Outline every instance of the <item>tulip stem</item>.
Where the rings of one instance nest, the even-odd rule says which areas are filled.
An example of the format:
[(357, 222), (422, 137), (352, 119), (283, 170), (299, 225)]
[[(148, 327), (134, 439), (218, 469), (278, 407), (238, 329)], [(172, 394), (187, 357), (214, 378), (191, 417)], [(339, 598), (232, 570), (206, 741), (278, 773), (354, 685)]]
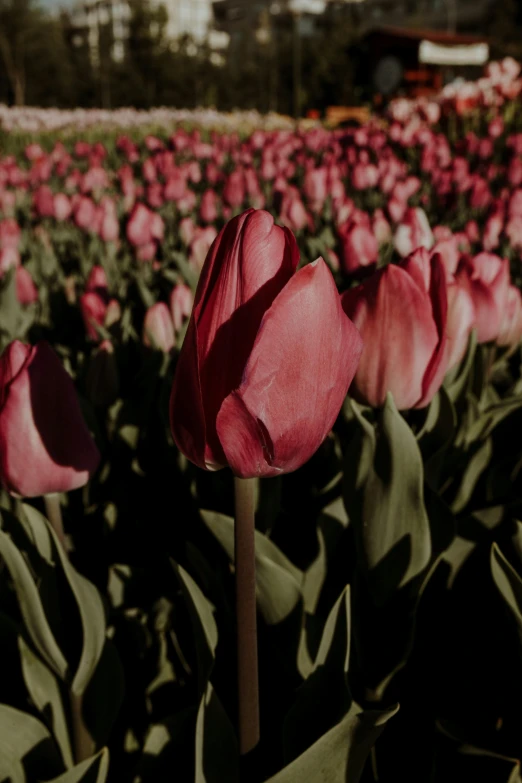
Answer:
[(63, 548), (67, 554), (68, 550), (63, 525), (62, 517), (59, 494), (45, 494), (44, 499), (47, 517)]
[(255, 479), (240, 479), (236, 477), (234, 481), (235, 491), (235, 560), (238, 684), (239, 745), (241, 755), (248, 754), (258, 743), (260, 738), (257, 633), (256, 602), (254, 502)]

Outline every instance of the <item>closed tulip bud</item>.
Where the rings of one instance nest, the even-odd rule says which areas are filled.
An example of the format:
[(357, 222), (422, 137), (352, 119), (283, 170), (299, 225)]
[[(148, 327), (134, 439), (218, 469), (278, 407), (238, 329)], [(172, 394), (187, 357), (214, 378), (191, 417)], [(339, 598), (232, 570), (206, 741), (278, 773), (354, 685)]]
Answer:
[(243, 204), (245, 196), (245, 186), (243, 173), (241, 169), (237, 169), (228, 175), (223, 191), (223, 200), (233, 209), (237, 209)]
[(179, 234), (181, 239), (184, 244), (188, 246), (192, 241), (195, 235), (197, 230), (193, 220), (189, 217), (185, 217), (180, 221), (179, 228)]
[(85, 290), (89, 292), (96, 292), (100, 294), (106, 294), (108, 289), (108, 285), (105, 271), (103, 267), (98, 265), (92, 267), (86, 282)]
[(96, 206), (92, 199), (86, 196), (82, 196), (78, 200), (74, 210), (74, 219), (77, 226), (83, 230), (94, 231), (97, 220), (97, 211)]
[(72, 206), (69, 197), (64, 193), (57, 193), (54, 197), (54, 217), (59, 221), (67, 221), (71, 215), (72, 211)]
[(363, 340), (363, 351), (351, 390), (355, 398), (374, 407), (383, 406), (388, 392), (392, 392), (397, 409), (421, 408), (429, 403), (440, 386), (447, 368), (446, 348), (447, 298), (444, 268), (438, 255), (430, 259), (427, 251), (420, 251), (398, 265), (390, 265), (376, 272), (359, 286), (348, 290), (342, 296), (343, 309), (359, 329)]
[(16, 293), (19, 303), (24, 306), (38, 302), (38, 290), (28, 270), (21, 266), (17, 266), (15, 274)]
[(190, 317), (193, 303), (193, 295), (191, 289), (187, 286), (183, 284), (177, 284), (172, 290), (170, 296), (170, 311), (175, 332), (179, 332), (186, 318)]
[(20, 254), (17, 249), (8, 247), (0, 249), (0, 278), (11, 268), (19, 267), (21, 263)]
[(311, 210), (316, 213), (321, 212), (327, 196), (327, 182), (328, 172), (326, 168), (322, 167), (307, 170), (304, 179), (303, 188), (307, 201)]
[(8, 218), (0, 221), (0, 249), (13, 249), (18, 250), (19, 248), (21, 236), (21, 230), (15, 219), (11, 218)]
[(510, 284), (509, 271), (509, 262), (491, 253), (483, 252), (472, 258), (468, 258), (456, 274), (461, 285), (467, 287), (473, 301), (475, 310), (475, 321), (478, 342), (482, 343), (496, 340), (499, 334), (507, 306), (508, 292)]
[(377, 240), (371, 229), (364, 225), (351, 222), (339, 228), (339, 232), (341, 244), (341, 257), (345, 273), (352, 274), (364, 267), (372, 266), (377, 262), (379, 250)]
[(212, 226), (208, 226), (204, 228), (197, 227), (190, 246), (189, 257), (189, 261), (195, 268), (199, 272), (202, 268), (204, 262), (208, 252), (217, 235), (216, 229)]
[(84, 322), (87, 335), (91, 340), (98, 341), (100, 338), (96, 325), (102, 326), (104, 325), (107, 308), (107, 304), (103, 297), (94, 291), (90, 291), (83, 294), (79, 299), (81, 312)]
[(50, 188), (46, 185), (42, 185), (33, 193), (33, 204), (36, 212), (39, 217), (54, 217), (54, 197)]
[(174, 328), (168, 306), (162, 302), (158, 302), (149, 308), (145, 316), (143, 330), (143, 343), (148, 347), (152, 347), (167, 353), (171, 351), (175, 343), (175, 339)]
[(395, 234), (394, 241), (395, 247), (398, 253), (404, 258), (408, 256), (420, 247), (430, 249), (434, 243), (433, 235), (425, 212), (419, 208), (409, 208), (403, 217), (401, 223), (398, 227)]
[(119, 379), (113, 344), (108, 340), (104, 340), (91, 357), (87, 374), (86, 383), (87, 397), (94, 406), (108, 407), (114, 403), (118, 396), (119, 390)]
[(47, 494), (67, 492), (84, 486), (97, 468), (100, 456), (83, 419), (73, 382), (50, 346), (45, 341), (31, 347), (14, 340), (0, 358), (0, 482), (12, 495), (23, 497), (34, 497)]
[(104, 324), (105, 328), (109, 328), (120, 320), (122, 315), (120, 303), (115, 299), (111, 299), (108, 304), (105, 315)]
[(500, 242), (500, 238), (504, 225), (504, 218), (502, 212), (497, 211), (490, 216), (486, 222), (483, 238), (483, 246), (484, 250), (489, 252), (498, 248)]
[(171, 428), (178, 447), (192, 462), (211, 471), (229, 465), (238, 477), (271, 476), (293, 471), (310, 458), (333, 426), (356, 368), (362, 343), (356, 328), (344, 314), (333, 278), (322, 258), (296, 272), (299, 257), (297, 245), (291, 231), (275, 226), (269, 213), (250, 209), (231, 221), (221, 230), (208, 255), (200, 278), (189, 325), (176, 370), (170, 405)]
[(217, 203), (217, 196), (214, 190), (208, 188), (203, 194), (200, 205), (200, 217), (203, 222), (214, 223), (218, 216)]
[(522, 297), (518, 288), (512, 285), (508, 289), (507, 306), (501, 322), (501, 326), (497, 340), (497, 345), (508, 347), (514, 349), (520, 342), (522, 338)]

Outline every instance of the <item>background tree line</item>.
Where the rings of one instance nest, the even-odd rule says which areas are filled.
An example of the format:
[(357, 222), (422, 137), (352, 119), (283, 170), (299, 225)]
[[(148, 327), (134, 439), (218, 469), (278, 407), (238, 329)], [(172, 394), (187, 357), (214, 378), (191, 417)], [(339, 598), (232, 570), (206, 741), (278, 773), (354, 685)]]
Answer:
[[(122, 58), (116, 62), (112, 54), (113, 42), (111, 24), (99, 25), (98, 58), (94, 61), (86, 36), (82, 40), (66, 11), (57, 17), (43, 11), (35, 0), (0, 0), (0, 102), (12, 105), (112, 108), (126, 106), (145, 108), (156, 106), (187, 107), (214, 106), (221, 110), (258, 108), (292, 114), (295, 30), (280, 29), (263, 42), (251, 29), (217, 58), (206, 44), (196, 46), (189, 36), (173, 42), (167, 35), (167, 14), (163, 7), (152, 7), (147, 0), (130, 0), (131, 15)], [(300, 41), (301, 103), (303, 109), (356, 103), (362, 94), (357, 71), (357, 28), (348, 22), (325, 29)], [(498, 53), (507, 52), (520, 56), (520, 8), (516, 0), (499, 0), (495, 22), (488, 32)]]

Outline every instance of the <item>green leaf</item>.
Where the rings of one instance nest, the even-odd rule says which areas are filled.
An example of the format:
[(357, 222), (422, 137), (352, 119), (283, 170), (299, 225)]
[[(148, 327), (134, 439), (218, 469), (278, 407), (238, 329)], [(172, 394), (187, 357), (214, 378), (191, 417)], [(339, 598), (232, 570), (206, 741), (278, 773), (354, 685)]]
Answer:
[(3, 559), (8, 569), (13, 582), (25, 627), (35, 647), (49, 667), (63, 680), (67, 677), (68, 666), (67, 662), (57, 643), (46, 618), (39, 592), (29, 568), (23, 556), (6, 534), (0, 529), (0, 555)]
[[(315, 660), (306, 672), (307, 678), (297, 691), (296, 700), (286, 716), (284, 727), (285, 759), (294, 759), (343, 717), (352, 705), (352, 698), (348, 686), (347, 677), (350, 654), (350, 638), (351, 632), (350, 587), (346, 586), (331, 610), (324, 627), (318, 651)], [(328, 699), (324, 699), (325, 692), (329, 694)]]
[(522, 638), (522, 579), (504, 556), (496, 543), (492, 545), (490, 564), (494, 581), (499, 591), (503, 597), (516, 620)]
[[(54, 543), (62, 569), (70, 587), (78, 608), (83, 632), (83, 643), (79, 663), (71, 685), (72, 692), (78, 695), (82, 694), (91, 678), (101, 656), (105, 642), (106, 634), (105, 614), (102, 601), (99, 593), (95, 586), (78, 572), (71, 564), (54, 531), (45, 518), (34, 509), (31, 509), (33, 523), (36, 524), (37, 514), (40, 518), (41, 525), (47, 526)], [(23, 507), (26, 514), (29, 507), (25, 503)]]
[(208, 683), (206, 691), (201, 701), (198, 713), (196, 727), (196, 754), (195, 783), (239, 783), (239, 757), (237, 741), (233, 728), (211, 684)]
[(123, 702), (125, 691), (125, 682), (122, 664), (115, 645), (107, 638), (100, 658), (84, 692), (82, 700), (82, 709), (84, 722), (97, 747), (101, 747), (107, 743), (112, 729), (120, 711)]
[(303, 575), (302, 590), (305, 611), (310, 614), (315, 614), (319, 598), (327, 573), (327, 566), (326, 545), (324, 535), (321, 529), (317, 528), (317, 534), (319, 547), (317, 556)]
[(429, 564), (432, 552), (429, 522), (424, 503), (423, 484), (423, 463), (417, 442), (409, 426), (396, 408), (392, 397), (389, 393), (381, 414), (378, 435), (369, 432), (369, 424), (365, 423), (363, 436), (365, 443), (366, 462), (373, 455), (365, 480), (359, 491), (360, 503), (354, 502), (354, 514), (348, 504), (348, 512), (354, 523), (361, 559), (373, 599), (378, 606), (384, 604), (394, 592), (422, 573)]
[(461, 480), (456, 496), (451, 504), (451, 508), (454, 513), (459, 513), (464, 509), (470, 500), (481, 476), (487, 467), (491, 459), (493, 451), (492, 439), (488, 438), (475, 452), (469, 461)]
[[(256, 586), (259, 609), (268, 624), (276, 624), (281, 622), (289, 616), (302, 598), (301, 587), (303, 580), (303, 572), (295, 566), (291, 562), (278, 548), (274, 543), (257, 530), (255, 536), (256, 560)], [(234, 556), (234, 520), (224, 515), (207, 511), (201, 511), (202, 518), (207, 526), (215, 536), (233, 562)]]
[[(55, 770), (50, 774), (55, 774), (57, 769), (63, 768), (48, 731), (42, 723), (30, 715), (4, 704), (0, 704), (0, 780), (12, 783), (26, 783), (27, 779), (34, 780), (41, 775), (45, 776), (46, 770)], [(29, 779), (29, 772), (33, 773)]]
[(31, 649), (26, 643), (23, 638), (19, 637), (19, 645), (23, 677), (30, 696), (35, 706), (43, 716), (60, 749), (64, 763), (67, 768), (72, 767), (74, 762), (64, 706), (58, 682), (53, 672)]
[(522, 407), (522, 397), (518, 396), (505, 399), (498, 403), (489, 406), (475, 423), (469, 429), (466, 435), (465, 445), (468, 446), (478, 440), (483, 440), (488, 437), (499, 423), (500, 423), (512, 413)]
[(354, 704), (350, 710), (342, 720), (325, 734), (301, 755), (282, 770), (270, 778), (266, 783), (302, 783), (307, 780), (316, 783), (358, 783), (362, 774), (367, 757), (386, 723), (398, 710), (398, 705), (386, 711), (362, 711)]
[(95, 756), (89, 759), (84, 760), (73, 768), (46, 783), (106, 783), (109, 767), (109, 752), (107, 748), (104, 748)]
[(476, 330), (472, 330), (470, 340), (466, 354), (459, 367), (449, 373), (444, 382), (444, 385), (452, 402), (456, 404), (464, 393), (469, 389), (470, 378), (477, 346)]
[(194, 633), (198, 660), (198, 675), (200, 692), (204, 692), (212, 669), (218, 640), (218, 629), (213, 614), (213, 607), (191, 576), (179, 565), (171, 561), (176, 572), (185, 597)]

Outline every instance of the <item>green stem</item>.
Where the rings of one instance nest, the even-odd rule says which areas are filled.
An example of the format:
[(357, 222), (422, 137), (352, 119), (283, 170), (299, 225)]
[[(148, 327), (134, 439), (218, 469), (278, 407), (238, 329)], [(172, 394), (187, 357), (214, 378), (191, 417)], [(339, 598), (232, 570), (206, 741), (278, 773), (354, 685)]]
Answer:
[(255, 551), (254, 499), (255, 489), (255, 479), (243, 479), (235, 478), (235, 565), (238, 677), (239, 735), (240, 754), (244, 755), (251, 751), (258, 743), (260, 738), (257, 633), (256, 604)]
[(54, 531), (58, 537), (65, 552), (68, 553), (68, 550), (63, 525), (59, 494), (49, 494), (44, 496), (44, 499), (47, 517)]

